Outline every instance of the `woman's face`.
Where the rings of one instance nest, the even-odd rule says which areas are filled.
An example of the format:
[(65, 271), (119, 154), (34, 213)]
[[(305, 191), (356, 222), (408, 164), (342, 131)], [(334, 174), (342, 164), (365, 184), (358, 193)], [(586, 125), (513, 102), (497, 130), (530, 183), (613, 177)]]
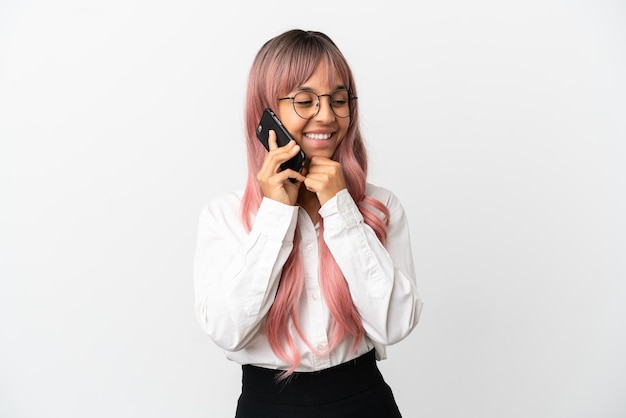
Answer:
[[(320, 100), (319, 111), (312, 119), (305, 119), (299, 116), (294, 109), (293, 100), (280, 100), (277, 113), (283, 124), (308, 157), (316, 156), (331, 157), (346, 135), (350, 121), (350, 117), (337, 117), (330, 105), (330, 96), (322, 96)], [(332, 94), (340, 89), (345, 91), (346, 87), (334, 68), (329, 68), (323, 62), (316, 69), (309, 79), (293, 90), (280, 97), (293, 97), (299, 92), (306, 91), (321, 95)], [(330, 85), (326, 83), (327, 78), (326, 70), (335, 72), (336, 85)], [(312, 96), (316, 102), (318, 97)], [(347, 110), (348, 103), (345, 104)]]

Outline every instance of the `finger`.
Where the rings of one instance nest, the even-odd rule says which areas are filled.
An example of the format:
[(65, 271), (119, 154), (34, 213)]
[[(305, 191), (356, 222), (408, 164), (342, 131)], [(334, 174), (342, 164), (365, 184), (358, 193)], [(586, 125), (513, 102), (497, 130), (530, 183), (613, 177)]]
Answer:
[[(279, 166), (293, 157), (300, 151), (300, 146), (294, 141), (290, 141), (288, 144), (282, 147), (273, 147), (268, 153), (265, 158), (263, 165), (268, 168), (273, 172), (278, 172)], [(267, 144), (272, 144), (269, 140)]]
[(304, 183), (306, 179), (307, 178), (300, 173), (291, 169), (286, 169), (282, 171), (278, 174), (282, 177), (280, 178), (294, 179), (298, 183)]
[(340, 173), (342, 169), (339, 164), (326, 164), (312, 163), (309, 167), (307, 175), (314, 175), (312, 176), (324, 174), (332, 175), (336, 175)]
[(289, 143), (284, 146), (271, 151), (270, 155), (268, 157), (273, 164), (281, 165), (292, 158), (297, 155), (300, 150), (300, 146), (294, 141), (290, 141)]
[(277, 186), (280, 185), (280, 187), (287, 187), (290, 183), (303, 184), (306, 178), (299, 173), (295, 171), (290, 169), (286, 169), (277, 173), (272, 174), (269, 180), (269, 182)]
[(339, 162), (335, 161), (324, 157), (314, 156), (310, 159), (309, 166), (312, 170), (325, 169), (329, 167), (335, 166), (336, 167), (340, 167), (340, 163)]
[(275, 160), (279, 165), (286, 162), (296, 156), (300, 151), (300, 147), (295, 141), (291, 141), (283, 147), (279, 147), (277, 150), (273, 151)]
[(319, 165), (338, 164), (338, 162), (329, 158), (324, 157), (320, 156), (312, 156), (311, 159), (311, 163), (314, 164)]
[(278, 148), (276, 134), (274, 130), (270, 130), (268, 134), (268, 141), (269, 151), (274, 150)]
[(309, 175), (305, 176), (304, 184), (306, 188), (306, 189), (310, 191), (315, 193), (320, 190), (321, 186), (322, 186), (322, 182), (318, 179)]

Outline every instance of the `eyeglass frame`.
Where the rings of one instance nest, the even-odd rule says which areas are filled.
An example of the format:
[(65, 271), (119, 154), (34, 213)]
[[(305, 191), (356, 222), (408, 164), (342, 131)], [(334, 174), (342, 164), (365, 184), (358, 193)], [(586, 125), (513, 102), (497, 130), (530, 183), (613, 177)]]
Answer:
[[(334, 115), (339, 118), (346, 118), (350, 117), (350, 113), (345, 116), (341, 116), (337, 115), (334, 109), (330, 100), (335, 93), (342, 91), (346, 91), (348, 94), (348, 107), (351, 100), (355, 100), (359, 98), (353, 95), (350, 89), (344, 88), (340, 88), (331, 93), (328, 93), (319, 95), (314, 92), (310, 90), (301, 90), (294, 94), (294, 96), (289, 97), (277, 98), (278, 101), (288, 100), (292, 100), (292, 105), (295, 112), (299, 117), (303, 119), (308, 120), (312, 119), (318, 115), (321, 108), (321, 97), (329, 97), (329, 105)], [(310, 93), (318, 97), (317, 110), (311, 117), (307, 118), (301, 116), (298, 112), (295, 107), (295, 96), (300, 93)]]

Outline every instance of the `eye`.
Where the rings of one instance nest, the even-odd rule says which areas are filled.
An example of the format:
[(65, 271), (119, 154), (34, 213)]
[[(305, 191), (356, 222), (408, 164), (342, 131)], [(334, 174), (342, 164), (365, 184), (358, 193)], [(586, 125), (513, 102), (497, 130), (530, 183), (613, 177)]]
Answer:
[(294, 104), (299, 107), (303, 108), (312, 107), (316, 102), (317, 97), (307, 92), (300, 92), (294, 96)]
[(333, 107), (342, 107), (347, 105), (349, 101), (349, 96), (347, 91), (338, 91), (332, 95), (331, 104), (332, 102)]
[(307, 107), (312, 106), (313, 103), (312, 100), (303, 100), (295, 101), (294, 99), (295, 104), (298, 106), (303, 107)]

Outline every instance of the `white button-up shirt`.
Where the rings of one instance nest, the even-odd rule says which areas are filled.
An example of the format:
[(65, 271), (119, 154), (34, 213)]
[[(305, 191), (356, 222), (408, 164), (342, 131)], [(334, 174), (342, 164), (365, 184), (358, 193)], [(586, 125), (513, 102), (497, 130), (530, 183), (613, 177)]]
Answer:
[[(397, 198), (389, 190), (368, 184), (366, 193), (384, 203), (391, 210), (386, 245), (382, 245), (371, 228), (367, 225), (349, 193), (344, 189), (326, 203), (319, 211), (324, 223), (324, 240), (348, 283), (352, 300), (361, 318), (365, 334), (358, 349), (354, 352), (352, 340), (347, 339), (329, 353), (325, 350), (329, 343), (330, 313), (324, 300), (319, 281), (318, 226), (314, 225), (304, 209), (264, 198), (254, 219), (251, 231), (247, 233), (240, 219), (241, 192), (236, 192), (213, 199), (203, 209), (200, 217), (194, 268), (195, 307), (199, 323), (215, 343), (224, 350), (227, 357), (240, 364), (250, 364), (273, 369), (287, 369), (291, 366), (274, 354), (264, 332), (264, 319), (274, 300), (283, 266), (293, 248), (293, 241), (298, 238), (304, 271), (304, 287), (299, 303), (299, 322), (305, 336), (318, 353), (314, 353), (292, 330), (295, 342), (303, 357), (296, 371), (314, 371), (344, 363), (375, 348), (378, 360), (386, 358), (385, 346), (398, 342), (407, 336), (418, 322), (422, 306), (416, 287), (416, 281), (407, 222), (403, 208)], [(299, 234), (295, 234), (297, 223)]]

